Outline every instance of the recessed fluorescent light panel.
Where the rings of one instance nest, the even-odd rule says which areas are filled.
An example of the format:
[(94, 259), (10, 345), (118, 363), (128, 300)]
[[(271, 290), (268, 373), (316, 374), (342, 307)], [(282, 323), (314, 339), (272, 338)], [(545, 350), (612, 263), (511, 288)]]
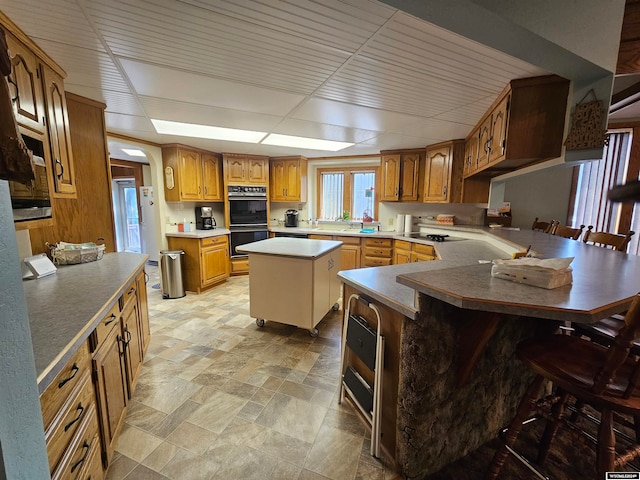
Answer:
[(142, 157), (146, 157), (146, 155), (142, 150), (136, 149), (124, 149), (124, 148), (121, 150), (129, 156)]
[(337, 151), (354, 145), (354, 143), (342, 142), (310, 138), (284, 135), (280, 134), (270, 134), (260, 143), (270, 145), (292, 147), (306, 149), (330, 151)]
[(154, 119), (151, 119), (157, 133), (219, 140), (230, 141), (253, 143), (258, 143), (266, 134), (266, 132), (259, 132), (202, 125)]

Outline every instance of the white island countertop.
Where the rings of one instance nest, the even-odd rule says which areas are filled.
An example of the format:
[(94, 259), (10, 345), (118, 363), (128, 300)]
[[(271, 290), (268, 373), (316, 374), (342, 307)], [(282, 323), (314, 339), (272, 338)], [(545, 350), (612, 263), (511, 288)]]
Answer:
[(281, 256), (313, 259), (321, 256), (341, 246), (343, 242), (330, 240), (314, 240), (282, 237), (271, 238), (239, 246), (235, 249), (239, 252), (251, 254), (257, 254)]

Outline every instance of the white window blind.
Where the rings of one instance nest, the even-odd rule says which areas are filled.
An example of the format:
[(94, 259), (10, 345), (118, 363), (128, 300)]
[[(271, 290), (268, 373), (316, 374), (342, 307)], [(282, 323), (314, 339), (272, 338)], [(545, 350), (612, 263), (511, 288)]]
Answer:
[(343, 207), (344, 187), (344, 176), (343, 172), (323, 172), (321, 175), (321, 201), (320, 205), (321, 209), (320, 215), (321, 219), (334, 220), (342, 217), (344, 209)]

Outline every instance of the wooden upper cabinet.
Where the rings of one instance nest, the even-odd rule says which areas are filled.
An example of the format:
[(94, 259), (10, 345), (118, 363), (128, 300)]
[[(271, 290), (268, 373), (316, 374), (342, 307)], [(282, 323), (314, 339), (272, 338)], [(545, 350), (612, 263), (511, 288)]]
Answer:
[(167, 145), (162, 148), (163, 156), (165, 198), (168, 201), (223, 201), (222, 180), (222, 170), (220, 157), (216, 154), (179, 145)]
[(269, 177), (269, 159), (265, 156), (260, 156), (237, 154), (229, 154), (225, 153), (223, 156), (223, 169), (225, 177), (225, 181), (227, 185), (267, 185)]
[(418, 201), (420, 196), (420, 175), (419, 173), (424, 156), (424, 150), (399, 150), (397, 151), (383, 151), (381, 161), (381, 196), (380, 201)]
[(54, 189), (52, 196), (66, 198), (77, 198), (75, 175), (67, 108), (62, 77), (44, 64), (42, 67), (45, 103), (47, 119)]
[[(464, 175), (468, 177), (480, 174), (488, 176), (494, 176), (561, 156), (562, 149), (569, 87), (569, 80), (553, 75), (514, 80), (510, 82), (467, 137), (466, 142), (475, 142), (473, 137), (478, 136), (477, 168), (465, 168)], [(468, 151), (475, 149), (470, 143)]]
[(301, 157), (275, 157), (270, 159), (269, 175), (270, 181), (270, 193), (271, 201), (278, 202), (287, 201), (306, 202), (307, 198), (307, 158)]
[(9, 77), (9, 91), (11, 92), (13, 108), (17, 123), (23, 126), (41, 133), (45, 132), (46, 124), (45, 119), (43, 95), (39, 61), (35, 54), (11, 35), (6, 35), (12, 66), (12, 71)]
[(465, 177), (476, 171), (477, 169), (479, 141), (479, 130), (474, 130), (467, 138), (465, 142), (465, 151), (464, 164), (463, 169)]
[(179, 150), (179, 178), (180, 200), (192, 200), (196, 201), (201, 199), (203, 194), (202, 179), (202, 164), (199, 152), (184, 150)]
[(223, 193), (222, 178), (222, 163), (218, 155), (203, 153), (202, 156), (203, 178), (203, 200), (214, 201), (223, 201), (224, 197)]
[(423, 198), (423, 202), (447, 202), (449, 199), (449, 185), (451, 174), (451, 166), (452, 158), (451, 145), (444, 145), (444, 146), (427, 149), (425, 168), (424, 193)]
[(400, 197), (400, 176), (401, 154), (394, 154), (392, 155), (383, 155), (381, 161), (381, 194), (380, 201), (398, 201)]

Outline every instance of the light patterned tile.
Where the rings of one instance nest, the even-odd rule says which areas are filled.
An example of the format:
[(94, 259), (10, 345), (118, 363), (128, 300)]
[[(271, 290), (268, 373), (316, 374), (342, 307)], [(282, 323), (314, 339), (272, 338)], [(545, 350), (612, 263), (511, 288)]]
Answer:
[(136, 427), (125, 424), (122, 429), (115, 448), (118, 452), (135, 461), (140, 462), (145, 458), (162, 443), (162, 439), (154, 436)]
[(325, 476), (334, 480), (351, 479), (355, 476), (358, 466), (363, 438), (323, 425), (320, 430), (317, 440), (314, 443), (304, 465), (305, 468)]
[(217, 435), (203, 428), (188, 422), (184, 422), (175, 429), (166, 439), (166, 441), (197, 454), (202, 455), (208, 448), (217, 439)]
[(143, 460), (142, 464), (150, 468), (155, 471), (160, 472), (164, 467), (175, 455), (180, 449), (179, 447), (171, 443), (164, 441)]
[(266, 406), (263, 411), (256, 420), (256, 423), (266, 426), (286, 435), (292, 436), (307, 442), (311, 442), (314, 440), (326, 413), (326, 409), (312, 405), (299, 399), (276, 393)]
[(224, 392), (216, 391), (187, 419), (190, 422), (218, 434), (222, 432), (236, 415), (240, 412), (247, 402), (247, 400), (241, 398)]

